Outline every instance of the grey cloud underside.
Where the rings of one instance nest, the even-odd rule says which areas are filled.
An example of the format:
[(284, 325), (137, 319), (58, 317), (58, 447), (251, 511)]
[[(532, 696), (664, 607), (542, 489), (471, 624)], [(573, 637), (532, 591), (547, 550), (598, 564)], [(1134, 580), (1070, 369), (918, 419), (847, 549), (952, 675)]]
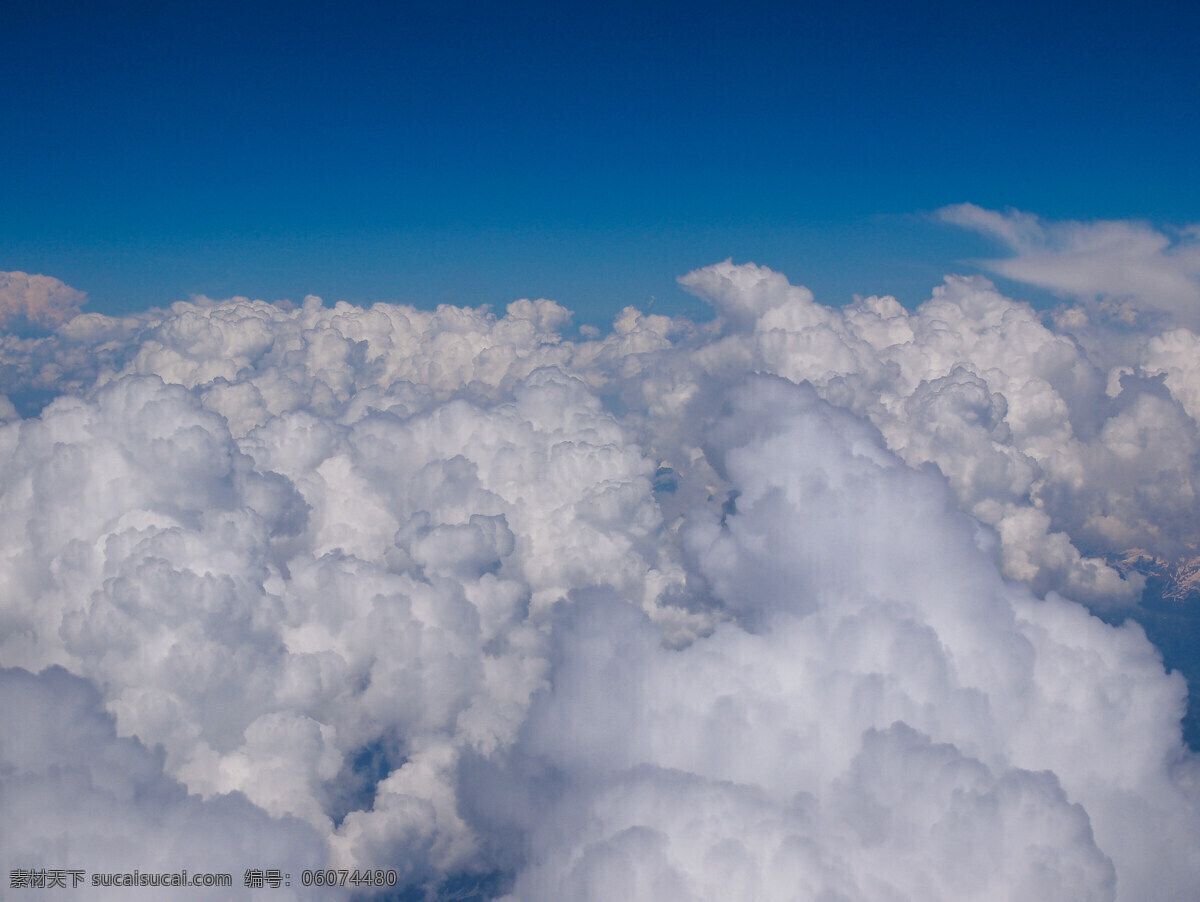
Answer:
[[(0, 847), (3, 851), (6, 887), (13, 869), (70, 868), (85, 871), (85, 884), (74, 889), (68, 876), (66, 889), (13, 890), (51, 898), (128, 898), (139, 893), (153, 893), (155, 899), (186, 900), (214, 890), (187, 888), (92, 889), (91, 873), (133, 872), (148, 873), (234, 873), (240, 885), (249, 861), (269, 861), (280, 868), (298, 870), (324, 854), (321, 834), (294, 817), (272, 818), (240, 794), (222, 795), (203, 800), (163, 772), (162, 756), (134, 738), (120, 738), (93, 684), (54, 666), (36, 676), (21, 668), (0, 668), (0, 717), (6, 726), (0, 737)], [(316, 899), (322, 895), (297, 888), (291, 898)]]
[[(719, 313), (704, 326), (625, 310), (604, 339), (567, 340), (568, 311), (550, 301), (516, 301), (502, 317), (477, 309), (197, 301), (122, 319), (80, 314), (43, 339), (0, 335), (0, 374), (17, 405), (0, 405), (0, 664), (0, 698), (21, 725), (0, 748), (1, 829), (6, 856), (59, 868), (67, 853), (117, 869), (211, 847), (211, 859), (278, 857), (287, 867), (395, 867), (408, 888), (462, 886), (515, 899), (1130, 900), (1186, 898), (1200, 882), (1200, 771), (1180, 732), (1188, 691), (1136, 624), (1105, 624), (1134, 609), (1149, 574), (1188, 570), (1196, 551), (1200, 337), (1181, 324), (1113, 339), (1083, 316), (1060, 311), (1056, 327), (981, 279), (952, 278), (915, 312), (883, 297), (829, 309), (770, 269), (724, 262), (681, 279)], [(96, 820), (72, 820), (73, 788), (83, 786)], [(61, 395), (34, 417), (17, 413), (41, 392)]]

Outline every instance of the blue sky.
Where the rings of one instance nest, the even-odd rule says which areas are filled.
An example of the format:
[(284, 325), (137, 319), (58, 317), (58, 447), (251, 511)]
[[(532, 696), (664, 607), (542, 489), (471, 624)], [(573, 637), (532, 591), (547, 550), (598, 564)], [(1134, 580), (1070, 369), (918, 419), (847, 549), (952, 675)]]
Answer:
[(674, 286), (675, 275), (726, 257), (769, 264), (834, 304), (858, 293), (888, 292), (914, 304), (944, 273), (997, 250), (983, 239), (922, 215), (951, 202), (1023, 209), (1050, 219), (1138, 218), (1162, 225), (1193, 223), (1200, 205), (1195, 159), (1200, 140), (1200, 80), (1195, 77), (1200, 16), (1192, 3), (1066, 5), (1025, 3), (964, 4), (662, 4), (158, 3), (8, 4), (0, 87), (0, 269), (46, 273), (90, 294), (92, 309), (110, 312), (172, 302), (193, 293), (278, 297), (501, 305), (519, 296), (552, 296), (576, 311), (578, 321), (605, 322), (624, 304), (695, 313), (700, 305)]

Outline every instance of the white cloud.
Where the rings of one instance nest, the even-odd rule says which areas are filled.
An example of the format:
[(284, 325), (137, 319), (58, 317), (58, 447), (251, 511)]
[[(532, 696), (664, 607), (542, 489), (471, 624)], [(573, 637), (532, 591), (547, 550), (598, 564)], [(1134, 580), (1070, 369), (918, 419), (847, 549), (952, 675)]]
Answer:
[[(449, 887), (462, 873), (506, 875), (486, 885), (519, 898), (790, 898), (799, 887), (837, 899), (1065, 898), (1138, 900), (1196, 883), (1196, 760), (1179, 741), (1185, 690), (1135, 625), (1112, 629), (1060, 594), (1104, 611), (1131, 610), (1143, 583), (1113, 565), (1131, 551), (1180, 562), (1198, 553), (1196, 336), (1182, 319), (1092, 354), (1084, 317), (1062, 332), (982, 278), (951, 277), (916, 311), (876, 296), (836, 310), (768, 268), (726, 261), (680, 279), (719, 312), (708, 326), (624, 309), (608, 335), (566, 340), (567, 310), (548, 300), (514, 302), (501, 317), (481, 310), (197, 300), (124, 318), (78, 315), (47, 337), (0, 336), (0, 389), (17, 401), (50, 390), (62, 395), (34, 417), (0, 409), (0, 656), (16, 686), (87, 714), (96, 736), (43, 726), (41, 744), (78, 757), (89, 742), (177, 800), (118, 808), (115, 836), (139, 842), (159, 810), (207, 812), (230, 830), (294, 831), (311, 866), (399, 868), (402, 884)], [(38, 836), (68, 838), (98, 863), (109, 847), (72, 832), (69, 796), (46, 787)], [(1033, 218), (968, 210), (1008, 241), (1037, 244), (1048, 227)], [(20, 747), (0, 746), (0, 775), (37, 770)]]

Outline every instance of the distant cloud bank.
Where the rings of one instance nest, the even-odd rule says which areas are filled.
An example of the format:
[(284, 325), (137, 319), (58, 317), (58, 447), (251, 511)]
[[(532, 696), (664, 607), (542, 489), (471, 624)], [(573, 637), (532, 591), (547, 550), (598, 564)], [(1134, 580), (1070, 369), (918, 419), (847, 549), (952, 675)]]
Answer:
[(22, 319), (37, 325), (51, 327), (59, 325), (79, 313), (79, 309), (86, 301), (86, 295), (66, 285), (57, 279), (43, 275), (33, 275), (22, 272), (0, 272), (0, 329)]
[[(1195, 242), (1130, 223), (1054, 223), (960, 204), (939, 215), (996, 237), (1014, 252), (995, 271), (1071, 298), (1047, 318), (978, 277), (949, 276), (916, 311), (880, 296), (832, 309), (769, 268), (724, 261), (679, 279), (719, 314), (705, 325), (624, 309), (608, 335), (571, 339), (568, 310), (549, 300), (517, 300), (501, 316), (482, 309), (197, 300), (122, 318), (77, 313), (83, 296), (47, 276), (0, 275), (4, 310), (59, 327), (45, 338), (0, 335), (0, 535), (0, 804), (3, 866), (227, 870), (282, 866), (294, 881), (271, 898), (345, 898), (346, 891), (296, 885), (303, 868), (397, 868), (401, 886), (505, 900), (1123, 900), (1188, 898), (1200, 881), (1200, 763), (1180, 738), (1188, 690), (1133, 621), (1113, 628), (1091, 614), (1133, 611), (1145, 583), (1129, 560), (1183, 567), (1200, 553), (1200, 349)], [(37, 416), (19, 417), (22, 396), (58, 394)]]

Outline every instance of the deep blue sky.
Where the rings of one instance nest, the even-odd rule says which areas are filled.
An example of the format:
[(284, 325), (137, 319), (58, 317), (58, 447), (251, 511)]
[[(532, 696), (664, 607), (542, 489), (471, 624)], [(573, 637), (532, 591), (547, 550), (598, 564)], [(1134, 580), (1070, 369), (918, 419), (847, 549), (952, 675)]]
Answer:
[(19, 3), (4, 2), (0, 80), (0, 269), (46, 273), (90, 294), (93, 309), (109, 312), (171, 302), (192, 293), (411, 302), (504, 303), (520, 296), (552, 296), (597, 323), (628, 302), (668, 312), (696, 309), (672, 281), (681, 272), (730, 256), (779, 268), (829, 302), (884, 290), (916, 302), (958, 261), (991, 252), (983, 241), (920, 215), (950, 202), (1011, 206), (1050, 218), (1137, 218), (1174, 225), (1200, 220), (1200, 14), (1196, 3), (950, 3), (734, 4), (221, 2)]

